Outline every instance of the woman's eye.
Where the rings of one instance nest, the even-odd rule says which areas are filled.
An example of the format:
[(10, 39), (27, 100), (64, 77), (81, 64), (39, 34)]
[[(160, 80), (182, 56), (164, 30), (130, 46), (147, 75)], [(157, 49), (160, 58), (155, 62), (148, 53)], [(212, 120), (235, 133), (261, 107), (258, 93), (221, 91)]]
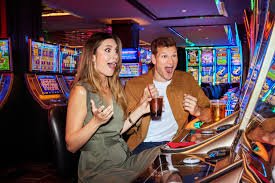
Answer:
[(167, 55), (162, 55), (162, 58), (167, 58)]
[(110, 48), (106, 48), (105, 51), (105, 52), (109, 52), (107, 53), (111, 52), (111, 49)]

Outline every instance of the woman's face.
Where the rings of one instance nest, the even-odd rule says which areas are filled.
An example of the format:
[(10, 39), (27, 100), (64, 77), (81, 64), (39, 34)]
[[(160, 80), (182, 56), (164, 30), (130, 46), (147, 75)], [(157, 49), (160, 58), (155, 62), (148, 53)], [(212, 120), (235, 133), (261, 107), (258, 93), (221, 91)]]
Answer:
[(111, 76), (113, 75), (118, 62), (118, 47), (115, 41), (113, 41), (115, 40), (110, 38), (103, 41), (102, 41), (101, 45), (97, 48), (96, 53), (97, 54), (93, 55), (93, 58), (95, 69), (99, 74), (102, 77)]

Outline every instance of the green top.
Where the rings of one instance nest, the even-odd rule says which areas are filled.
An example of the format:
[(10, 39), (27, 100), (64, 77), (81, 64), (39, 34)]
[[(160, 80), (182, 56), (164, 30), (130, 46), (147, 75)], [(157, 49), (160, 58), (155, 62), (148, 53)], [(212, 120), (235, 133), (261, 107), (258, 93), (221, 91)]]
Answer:
[[(132, 155), (126, 143), (120, 134), (124, 124), (123, 111), (113, 98), (113, 106), (114, 114), (110, 121), (103, 125), (99, 127), (96, 132), (81, 149), (81, 154), (80, 156), (78, 170), (79, 182), (98, 182), (102, 183), (109, 182), (130, 182), (133, 180), (150, 165), (158, 154), (159, 150), (156, 148), (145, 151), (137, 155)], [(90, 100), (93, 99), (97, 107), (102, 105), (107, 106), (106, 102), (98, 94), (90, 92), (88, 83), (78, 84), (85, 88), (87, 92), (87, 113), (86, 117), (84, 121), (85, 126), (91, 119), (93, 117)]]

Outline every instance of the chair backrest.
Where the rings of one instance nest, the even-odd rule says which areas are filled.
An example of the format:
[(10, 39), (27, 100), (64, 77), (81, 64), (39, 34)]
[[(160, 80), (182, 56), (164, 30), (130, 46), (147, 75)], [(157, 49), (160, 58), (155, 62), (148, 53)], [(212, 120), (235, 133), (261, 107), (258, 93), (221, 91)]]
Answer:
[(77, 168), (79, 153), (74, 154), (70, 152), (66, 149), (65, 134), (66, 120), (66, 116), (67, 108), (64, 106), (59, 106), (53, 108), (49, 110), (48, 117), (48, 122), (52, 141), (53, 145), (53, 151), (54, 149), (53, 155), (55, 162), (58, 174), (65, 177), (70, 176), (75, 176), (77, 171)]

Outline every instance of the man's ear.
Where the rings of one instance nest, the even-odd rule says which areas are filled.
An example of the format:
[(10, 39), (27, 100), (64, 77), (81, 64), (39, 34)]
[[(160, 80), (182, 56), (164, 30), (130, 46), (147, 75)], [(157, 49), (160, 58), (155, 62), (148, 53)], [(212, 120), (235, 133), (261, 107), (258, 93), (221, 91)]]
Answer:
[(151, 60), (152, 58), (152, 62), (155, 66), (156, 62), (156, 58), (154, 54), (152, 54)]

